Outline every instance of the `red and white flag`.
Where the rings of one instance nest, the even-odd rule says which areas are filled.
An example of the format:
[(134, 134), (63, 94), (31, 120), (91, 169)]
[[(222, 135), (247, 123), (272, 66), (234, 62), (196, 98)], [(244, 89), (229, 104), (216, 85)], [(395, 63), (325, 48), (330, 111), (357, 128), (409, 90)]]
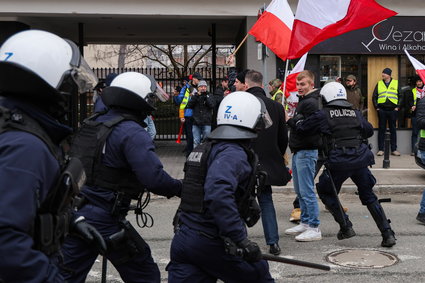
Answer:
[(412, 64), (416, 71), (416, 72), (419, 76), (424, 83), (425, 81), (425, 65), (423, 64), (419, 61), (410, 55), (406, 49), (404, 49), (405, 52), (408, 58)]
[(286, 108), (289, 117), (293, 117), (295, 112), (295, 110), (299, 100), (297, 94), (298, 96), (298, 92), (296, 84), (296, 79), (299, 73), (303, 71), (304, 71), (305, 67), (306, 60), (308, 53), (307, 53), (302, 56), (298, 62), (294, 67), (290, 73), (286, 78), (285, 95), (287, 107)]
[(248, 33), (255, 37), (264, 44), (280, 58), (285, 61), (287, 57), (291, 35), (292, 28), (294, 17), (293, 13), (287, 1), (288, 0), (273, 0), (266, 9)]
[(344, 33), (358, 29), (365, 28), (397, 14), (397, 13), (380, 5), (373, 0), (299, 0), (295, 17), (288, 56), (289, 59), (299, 58), (317, 44), (329, 38), (335, 37)]

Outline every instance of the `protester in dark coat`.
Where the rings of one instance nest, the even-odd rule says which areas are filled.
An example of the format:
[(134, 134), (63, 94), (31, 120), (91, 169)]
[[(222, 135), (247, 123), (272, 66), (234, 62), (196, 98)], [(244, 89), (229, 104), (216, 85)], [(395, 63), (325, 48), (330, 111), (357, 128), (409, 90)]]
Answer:
[(283, 156), (286, 150), (288, 142), (288, 135), (285, 120), (284, 109), (282, 105), (266, 97), (266, 94), (262, 87), (262, 82), (263, 78), (262, 74), (253, 70), (249, 70), (245, 77), (245, 83), (248, 88), (246, 91), (263, 100), (272, 121), (273, 125), (267, 129), (259, 133), (258, 137), (253, 143), (253, 150), (257, 153), (259, 158), (260, 170), (264, 170), (268, 175), (265, 185), (258, 197), (260, 206), (262, 211), (262, 222), (267, 245), (271, 246), (269, 252), (276, 255), (280, 254), (280, 248), (278, 244), (279, 238), (275, 209), (273, 205), (272, 192), (272, 185), (281, 186), (286, 185), (290, 178), (290, 176), (284, 162)]

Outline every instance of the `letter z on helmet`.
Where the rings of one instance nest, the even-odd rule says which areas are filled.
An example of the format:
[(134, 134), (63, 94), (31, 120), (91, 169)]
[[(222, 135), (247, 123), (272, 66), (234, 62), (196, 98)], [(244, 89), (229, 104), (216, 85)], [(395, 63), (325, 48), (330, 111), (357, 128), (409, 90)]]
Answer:
[(93, 88), (97, 83), (97, 79), (92, 70), (81, 56), (78, 47), (72, 42), (49, 32), (38, 30), (29, 30), (15, 34), (6, 40), (0, 49), (0, 91), (3, 96), (9, 96), (20, 97), (36, 104), (53, 116), (58, 118), (65, 114), (66, 106), (65, 100), (68, 96), (86, 92)]
[(209, 139), (251, 139), (257, 137), (257, 131), (270, 127), (273, 124), (262, 100), (249, 93), (241, 91), (237, 91), (230, 94), (225, 97), (220, 104), (217, 115), (217, 123), (218, 127), (209, 135)]
[(157, 109), (154, 107), (155, 97), (160, 99), (161, 101), (165, 101), (169, 98), (165, 92), (152, 77), (136, 72), (127, 72), (119, 75), (113, 80), (110, 86), (105, 88), (102, 93), (102, 98), (105, 104), (109, 107), (119, 107), (132, 110), (149, 112)]
[(347, 95), (345, 87), (340, 83), (336, 82), (330, 82), (326, 84), (325, 84), (320, 91), (320, 93), (327, 104), (328, 103), (332, 101), (342, 99), (346, 100), (347, 99)]

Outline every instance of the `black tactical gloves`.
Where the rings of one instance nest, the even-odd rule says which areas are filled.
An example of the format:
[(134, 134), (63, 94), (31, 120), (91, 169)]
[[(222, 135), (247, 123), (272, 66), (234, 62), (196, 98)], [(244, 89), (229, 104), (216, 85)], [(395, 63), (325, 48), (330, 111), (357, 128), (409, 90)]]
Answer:
[(70, 229), (72, 233), (76, 234), (85, 240), (89, 242), (93, 242), (96, 246), (99, 251), (100, 254), (105, 254), (107, 247), (105, 242), (103, 238), (99, 232), (97, 231), (95, 227), (86, 222), (85, 218), (82, 216), (80, 216), (71, 223), (71, 229)]
[(238, 243), (238, 247), (242, 248), (243, 253), (243, 257), (246, 261), (251, 262), (256, 262), (261, 260), (262, 258), (262, 254), (260, 249), (257, 243), (253, 242), (246, 238), (242, 241)]

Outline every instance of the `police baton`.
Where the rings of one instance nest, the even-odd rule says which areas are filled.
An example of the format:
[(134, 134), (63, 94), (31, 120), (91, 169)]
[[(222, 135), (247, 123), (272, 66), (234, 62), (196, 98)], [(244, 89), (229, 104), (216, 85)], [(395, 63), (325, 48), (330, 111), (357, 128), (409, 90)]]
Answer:
[(325, 168), (325, 172), (328, 176), (330, 180), (331, 186), (334, 193), (334, 195), (339, 207), (339, 211), (341, 214), (344, 227), (348, 226), (347, 225), (347, 224), (344, 211), (338, 195), (338, 192), (333, 179), (329, 168), (328, 167), (327, 163), (325, 162), (324, 164)]
[(262, 254), (262, 259), (269, 261), (271, 261), (289, 264), (300, 266), (317, 269), (326, 271), (330, 271), (331, 267), (327, 265), (325, 265), (314, 263), (298, 260), (282, 257), (266, 254)]

